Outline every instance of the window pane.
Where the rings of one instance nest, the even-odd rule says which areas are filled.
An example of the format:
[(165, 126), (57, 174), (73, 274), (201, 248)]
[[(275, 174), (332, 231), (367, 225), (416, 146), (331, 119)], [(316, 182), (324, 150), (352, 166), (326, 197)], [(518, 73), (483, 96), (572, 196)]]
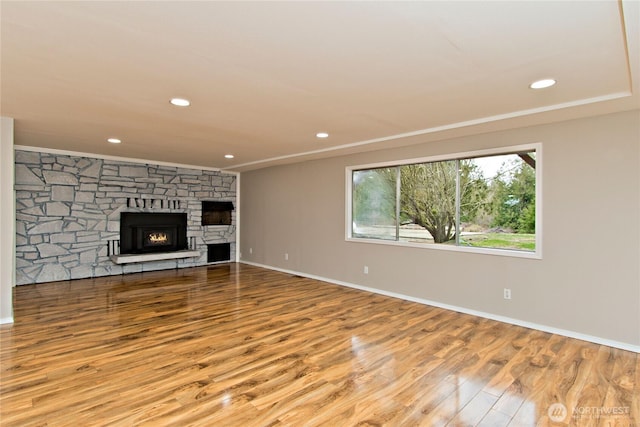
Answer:
[(439, 162), (405, 165), (401, 167), (400, 224), (400, 241), (455, 244), (456, 198), (456, 179), (457, 173), (455, 160)]
[(364, 238), (416, 243), (513, 250), (536, 253), (536, 148), (528, 148), (523, 151), (497, 155), (461, 158), (457, 160), (435, 161), (426, 161), (383, 168), (352, 170), (352, 207), (350, 236), (354, 238)]
[(392, 240), (396, 240), (396, 185), (397, 167), (353, 171), (352, 179), (353, 183), (353, 190), (352, 237)]
[(461, 228), (460, 245), (478, 247), (535, 251), (535, 198), (536, 192), (535, 151), (525, 153), (483, 157), (462, 160), (460, 165), (461, 173), (461, 199), (460, 214)]

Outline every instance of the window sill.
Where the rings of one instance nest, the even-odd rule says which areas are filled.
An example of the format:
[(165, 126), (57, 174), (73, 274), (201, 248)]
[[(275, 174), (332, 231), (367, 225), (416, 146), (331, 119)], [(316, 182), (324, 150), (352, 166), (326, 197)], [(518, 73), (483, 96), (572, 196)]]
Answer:
[(377, 239), (359, 238), (347, 237), (344, 241), (355, 243), (375, 244), (393, 246), (405, 247), (434, 250), (441, 250), (455, 252), (483, 254), (484, 255), (503, 256), (530, 259), (542, 259), (542, 255), (540, 250), (533, 252), (508, 249), (483, 248), (477, 247), (460, 246), (441, 244), (429, 244)]

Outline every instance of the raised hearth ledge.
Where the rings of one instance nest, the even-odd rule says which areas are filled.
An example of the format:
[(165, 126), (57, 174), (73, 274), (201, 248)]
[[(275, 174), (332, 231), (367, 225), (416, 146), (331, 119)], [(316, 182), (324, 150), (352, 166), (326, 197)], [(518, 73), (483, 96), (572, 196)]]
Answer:
[(198, 257), (201, 255), (200, 251), (190, 250), (185, 250), (181, 251), (160, 253), (138, 254), (113, 255), (109, 258), (116, 264), (124, 264), (142, 262), (158, 261), (165, 260)]

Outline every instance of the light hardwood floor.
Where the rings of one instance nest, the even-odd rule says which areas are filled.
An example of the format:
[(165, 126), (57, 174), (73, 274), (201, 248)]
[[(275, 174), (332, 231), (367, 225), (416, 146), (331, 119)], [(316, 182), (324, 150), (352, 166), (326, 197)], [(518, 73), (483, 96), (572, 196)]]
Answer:
[[(640, 362), (637, 354), (577, 340), (241, 264), (217, 266), (23, 286), (15, 288), (15, 325), (0, 327), (1, 360), (0, 425), (5, 426), (399, 426), (477, 425), (490, 426), (568, 425), (615, 427), (637, 426), (640, 419)], [(554, 423), (548, 414), (551, 404), (562, 403), (569, 409), (564, 422)]]

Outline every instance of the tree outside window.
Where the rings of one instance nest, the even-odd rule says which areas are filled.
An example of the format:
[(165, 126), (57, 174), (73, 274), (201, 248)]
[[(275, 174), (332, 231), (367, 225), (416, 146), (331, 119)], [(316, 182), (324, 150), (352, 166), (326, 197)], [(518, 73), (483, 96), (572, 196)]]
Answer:
[(535, 251), (536, 215), (536, 150), (522, 152), (430, 162), (413, 163), (381, 168), (357, 170), (352, 171), (352, 237), (390, 240), (406, 242), (531, 251)]

